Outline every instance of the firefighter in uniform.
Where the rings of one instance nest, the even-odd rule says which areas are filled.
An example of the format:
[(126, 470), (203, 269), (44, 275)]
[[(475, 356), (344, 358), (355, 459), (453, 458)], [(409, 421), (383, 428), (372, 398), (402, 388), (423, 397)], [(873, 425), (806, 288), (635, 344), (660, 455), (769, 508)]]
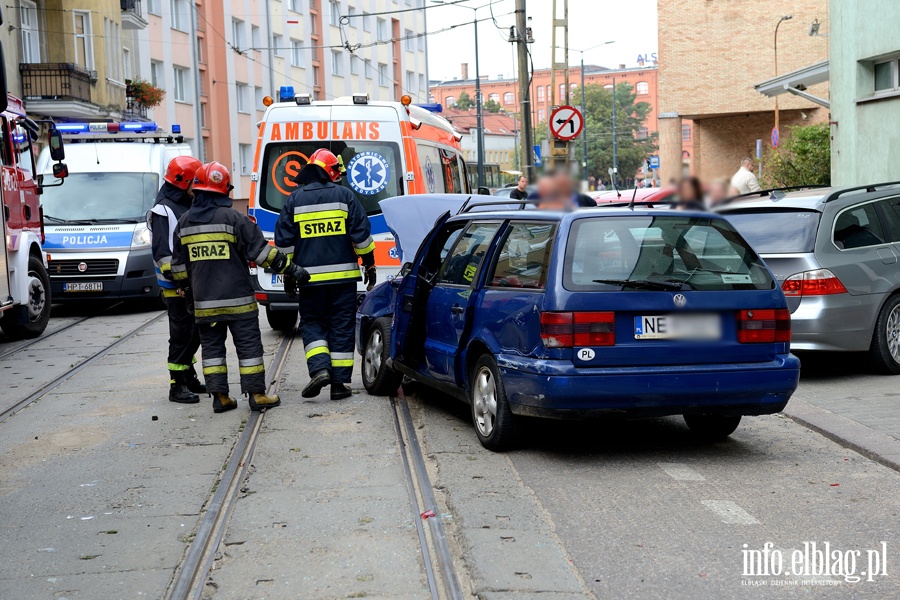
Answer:
[(248, 394), (251, 411), (278, 406), (281, 402), (277, 395), (267, 396), (262, 343), (258, 320), (258, 308), (248, 270), (249, 261), (304, 282), (310, 277), (305, 270), (268, 244), (259, 227), (246, 216), (231, 208), (229, 171), (222, 164), (212, 162), (204, 165), (196, 172), (194, 183), (195, 198), (191, 208), (179, 221), (173, 245), (172, 271), (175, 281), (189, 296), (189, 305), (199, 325), (203, 371), (208, 391), (213, 395), (213, 411), (219, 413), (236, 408), (237, 402), (229, 396), (225, 341), (230, 330), (239, 360), (239, 369), (242, 392)]
[(192, 315), (188, 313), (185, 300), (178, 292), (172, 278), (171, 267), (173, 235), (179, 219), (191, 207), (193, 175), (201, 165), (201, 161), (189, 156), (179, 156), (170, 161), (165, 172), (163, 185), (160, 189), (153, 207), (147, 214), (147, 224), (152, 236), (151, 248), (158, 280), (167, 307), (169, 326), (168, 368), (170, 375), (169, 401), (192, 404), (200, 402), (198, 394), (207, 392), (205, 386), (200, 383), (193, 365), (195, 354), (200, 346), (199, 331)]
[[(362, 279), (358, 263), (361, 258), (366, 272), (366, 281), (370, 290), (375, 281), (374, 242), (370, 234), (370, 223), (363, 208), (353, 193), (339, 183), (345, 170), (340, 159), (327, 149), (320, 149), (313, 153), (297, 177), (300, 188), (293, 192), (283, 207), (275, 227), (275, 246), (289, 257), (300, 257), (310, 275), (310, 281), (300, 289), (299, 298), (300, 327), (311, 381), (301, 393), (304, 398), (316, 397), (323, 387), (330, 385), (331, 400), (338, 400), (352, 395), (349, 387), (354, 361), (355, 314), (357, 306), (357, 281)], [(296, 293), (296, 283), (285, 277), (285, 289), (290, 296)]]

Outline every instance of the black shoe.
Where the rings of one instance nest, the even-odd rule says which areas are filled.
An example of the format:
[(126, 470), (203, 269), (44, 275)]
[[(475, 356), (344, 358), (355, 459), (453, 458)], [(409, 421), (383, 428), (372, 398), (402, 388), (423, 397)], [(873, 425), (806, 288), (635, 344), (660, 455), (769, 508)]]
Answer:
[(228, 394), (219, 392), (220, 393), (213, 393), (213, 407), (214, 413), (223, 413), (237, 408), (237, 401), (229, 396)]
[(331, 384), (330, 392), (330, 396), (331, 400), (339, 400), (347, 398), (352, 396), (352, 392), (349, 386), (343, 383), (336, 382)]
[(190, 391), (197, 394), (203, 394), (207, 393), (207, 389), (205, 385), (201, 383), (195, 370), (192, 367), (187, 373), (185, 380), (185, 383)]
[(304, 388), (301, 393), (303, 398), (314, 398), (320, 393), (321, 389), (331, 384), (330, 374), (326, 369), (312, 373), (311, 380)]
[(276, 394), (269, 396), (264, 393), (249, 393), (249, 403), (251, 411), (259, 411), (265, 408), (266, 409), (273, 408), (281, 405), (280, 397)]
[(200, 402), (200, 399), (198, 395), (190, 391), (186, 385), (179, 383), (170, 384), (169, 401), (184, 404), (195, 404)]

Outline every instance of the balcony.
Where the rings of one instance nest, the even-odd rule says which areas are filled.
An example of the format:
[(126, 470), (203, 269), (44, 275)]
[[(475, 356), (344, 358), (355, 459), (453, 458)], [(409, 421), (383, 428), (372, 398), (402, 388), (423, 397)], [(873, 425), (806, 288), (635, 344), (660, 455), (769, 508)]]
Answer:
[(23, 96), (27, 101), (42, 100), (51, 100), (91, 102), (91, 85), (96, 76), (93, 72), (87, 70), (82, 66), (70, 63), (24, 63), (19, 65), (22, 82)]
[(141, 30), (147, 28), (148, 22), (143, 15), (142, 5), (141, 0), (120, 0), (122, 28), (126, 30)]

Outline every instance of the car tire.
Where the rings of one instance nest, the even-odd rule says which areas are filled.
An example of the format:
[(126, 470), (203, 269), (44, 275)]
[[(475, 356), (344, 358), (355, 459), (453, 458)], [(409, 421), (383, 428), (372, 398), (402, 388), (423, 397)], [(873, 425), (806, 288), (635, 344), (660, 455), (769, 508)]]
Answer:
[(294, 329), (299, 314), (297, 310), (273, 310), (268, 305), (265, 308), (267, 322), (273, 330), (287, 333)]
[(38, 338), (44, 331), (49, 321), (51, 309), (50, 284), (49, 278), (41, 258), (31, 254), (28, 263), (28, 276), (26, 304), (8, 309), (0, 321), (0, 327), (6, 335), (15, 340)]
[(704, 440), (711, 441), (715, 441), (724, 439), (731, 435), (737, 428), (742, 418), (741, 416), (735, 416), (708, 414), (685, 414), (683, 417), (688, 427), (694, 435)]
[(517, 424), (509, 406), (504, 387), (496, 362), (491, 355), (482, 355), (472, 370), (470, 380), (470, 400), (473, 424), (480, 443), (489, 450), (498, 452), (510, 449), (515, 445)]
[(402, 375), (390, 368), (386, 363), (390, 355), (391, 337), (391, 317), (382, 317), (375, 320), (368, 330), (362, 354), (361, 372), (363, 384), (368, 393), (378, 396), (386, 396), (395, 395), (402, 381)]
[(900, 294), (888, 298), (881, 310), (876, 323), (869, 352), (875, 367), (877, 371), (884, 374), (895, 375), (900, 374)]

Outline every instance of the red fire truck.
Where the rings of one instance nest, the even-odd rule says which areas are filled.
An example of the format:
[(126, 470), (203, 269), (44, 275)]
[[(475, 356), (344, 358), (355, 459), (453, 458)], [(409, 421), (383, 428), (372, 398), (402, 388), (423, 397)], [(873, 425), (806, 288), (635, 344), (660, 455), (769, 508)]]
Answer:
[[(0, 47), (0, 144), (0, 171), (3, 216), (0, 228), (4, 241), (0, 259), (0, 327), (6, 335), (14, 339), (39, 337), (45, 329), (50, 316), (50, 284), (46, 268), (46, 255), (42, 248), (43, 238), (43, 218), (39, 198), (45, 184), (37, 173), (33, 144), (39, 137), (41, 126), (27, 117), (22, 100), (8, 94), (2, 52)], [(47, 141), (55, 163), (53, 173), (60, 181), (52, 185), (60, 185), (67, 172), (65, 165), (60, 162), (64, 157), (62, 135), (51, 123)]]

